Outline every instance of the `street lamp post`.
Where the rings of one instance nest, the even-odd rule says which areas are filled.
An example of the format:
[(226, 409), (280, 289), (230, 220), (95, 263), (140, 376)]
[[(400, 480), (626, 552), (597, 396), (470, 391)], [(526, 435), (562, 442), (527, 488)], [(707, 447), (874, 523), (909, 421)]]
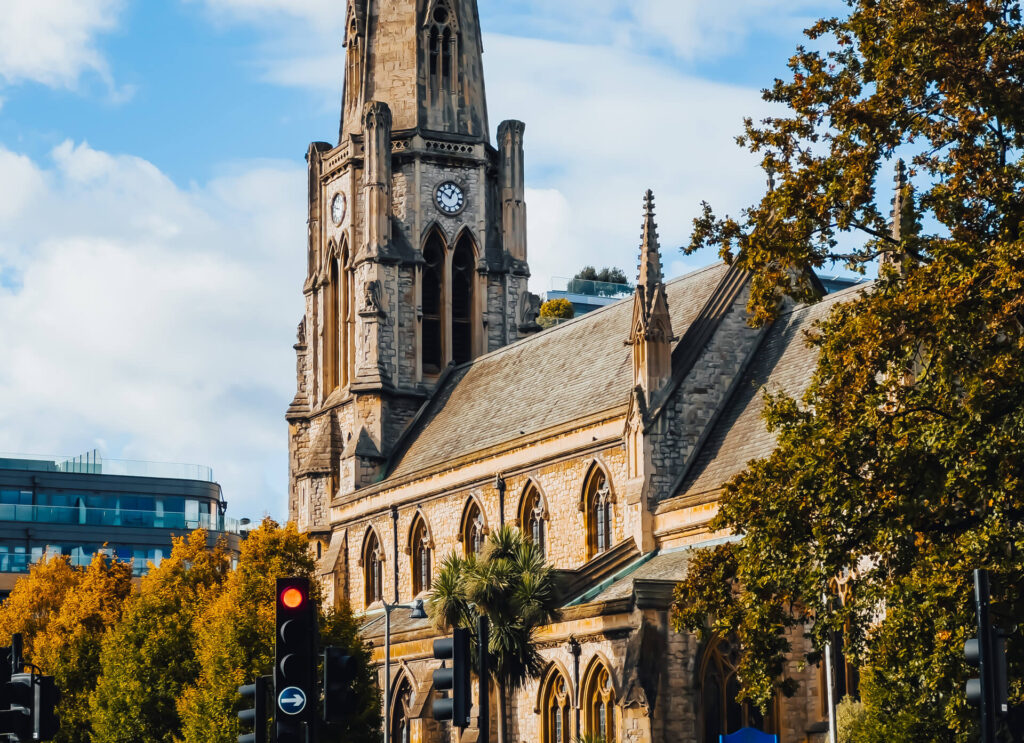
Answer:
[(383, 715), (384, 719), (384, 743), (390, 743), (390, 725), (391, 681), (390, 675), (391, 659), (391, 611), (401, 608), (411, 610), (410, 619), (423, 619), (427, 618), (422, 599), (418, 599), (411, 604), (391, 603), (384, 602), (385, 618), (385, 667)]

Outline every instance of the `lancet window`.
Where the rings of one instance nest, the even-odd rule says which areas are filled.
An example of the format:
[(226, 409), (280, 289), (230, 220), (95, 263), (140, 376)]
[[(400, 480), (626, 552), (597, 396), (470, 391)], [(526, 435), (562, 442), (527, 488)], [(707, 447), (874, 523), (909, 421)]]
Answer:
[(520, 523), (524, 534), (529, 538), (540, 548), (541, 552), (546, 554), (546, 514), (540, 492), (532, 482), (528, 487), (523, 497), (520, 516)]
[(589, 677), (585, 689), (584, 706), (585, 732), (606, 743), (613, 743), (617, 740), (615, 724), (615, 694), (609, 670), (602, 662), (594, 667)]
[(475, 278), (475, 256), (471, 238), (464, 233), (455, 246), (452, 263), (452, 354), (454, 363), (463, 363), (472, 359), (473, 331), (472, 319), (473, 315), (473, 290)]
[(354, 365), (355, 351), (355, 326), (356, 322), (354, 292), (354, 275), (347, 246), (342, 249), (340, 264), (342, 269), (339, 286), (341, 293), (340, 301), (341, 305), (340, 370), (340, 383), (342, 387), (346, 387), (351, 383), (352, 371)]
[(542, 743), (569, 743), (572, 739), (571, 714), (572, 701), (568, 683), (562, 673), (556, 671), (548, 680), (543, 694), (541, 711), (543, 716), (542, 735)]
[(464, 516), (462, 532), (464, 552), (467, 556), (471, 554), (478, 554), (482, 551), (485, 541), (485, 527), (482, 512), (477, 502), (473, 499), (467, 508)]
[(422, 324), (421, 357), (423, 372), (427, 374), (438, 374), (443, 366), (444, 350), (443, 321), (444, 297), (445, 248), (442, 237), (436, 232), (432, 232), (423, 249), (424, 265), (422, 269)]
[(453, 9), (446, 0), (441, 0), (434, 4), (427, 19), (426, 26), (428, 57), (428, 76), (431, 102), (436, 104), (442, 100), (444, 95), (449, 95), (455, 92), (457, 88), (458, 32), (457, 19)]
[(346, 116), (358, 116), (363, 74), (363, 53), (362, 32), (359, 19), (356, 13), (350, 10), (346, 34), (347, 60), (345, 73), (344, 92), (346, 107)]
[(418, 595), (431, 587), (431, 556), (430, 541), (425, 522), (421, 516), (417, 516), (412, 532), (410, 548), (412, 560), (412, 576), (413, 594)]
[(613, 506), (610, 488), (604, 471), (596, 466), (587, 481), (585, 498), (586, 508), (586, 522), (589, 557), (594, 557), (607, 551), (612, 547), (613, 539)]
[(327, 283), (324, 288), (324, 393), (329, 394), (338, 388), (340, 382), (339, 333), (339, 323), (341, 315), (341, 281), (339, 261), (333, 255), (330, 261)]
[(740, 686), (737, 671), (739, 660), (739, 648), (732, 642), (717, 637), (705, 652), (701, 664), (699, 678), (703, 727), (702, 743), (718, 743), (719, 736), (733, 733), (744, 727), (750, 727), (770, 733), (773, 726), (770, 717), (766, 719), (755, 705), (738, 701)]
[(393, 699), (391, 733), (391, 743), (410, 743), (411, 737), (411, 715), (410, 710), (412, 699), (412, 688), (407, 678), (403, 678)]
[(375, 532), (371, 530), (368, 534), (364, 548), (363, 560), (365, 591), (365, 602), (366, 606), (383, 600), (384, 591), (383, 584), (384, 566), (382, 549)]

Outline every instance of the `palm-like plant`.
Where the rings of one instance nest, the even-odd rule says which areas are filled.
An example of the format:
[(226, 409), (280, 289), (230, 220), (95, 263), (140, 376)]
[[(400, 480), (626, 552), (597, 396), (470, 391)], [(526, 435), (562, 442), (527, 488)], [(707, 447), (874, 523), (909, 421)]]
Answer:
[(539, 548), (514, 527), (503, 526), (489, 536), (479, 557), (473, 555), (463, 558), (453, 554), (446, 558), (433, 584), (427, 611), (439, 630), (460, 626), (475, 632), (477, 616), (484, 615), (489, 619), (491, 628), (488, 646), (491, 658), (490, 669), (497, 691), (498, 713), (498, 743), (505, 742), (506, 694), (522, 687), (528, 679), (539, 677), (543, 670), (543, 660), (536, 648), (534, 635), (539, 628), (558, 619), (559, 614), (553, 574)]

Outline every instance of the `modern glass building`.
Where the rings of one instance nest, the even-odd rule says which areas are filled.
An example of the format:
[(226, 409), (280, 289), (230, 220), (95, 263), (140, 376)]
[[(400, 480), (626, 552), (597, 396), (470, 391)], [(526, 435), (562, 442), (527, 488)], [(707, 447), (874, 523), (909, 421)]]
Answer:
[(556, 299), (567, 299), (572, 303), (576, 317), (631, 296), (634, 291), (634, 287), (628, 284), (619, 284), (589, 280), (554, 277), (552, 281), (552, 288), (545, 294), (545, 301)]
[(48, 458), (0, 455), (0, 599), (5, 598), (18, 578), (45, 555), (67, 555), (73, 565), (88, 565), (94, 553), (103, 552), (117, 560), (132, 562), (136, 577), (146, 573), (150, 564), (157, 565), (171, 552), (172, 538), (201, 527), (209, 530), (211, 546), (222, 535), (227, 535), (229, 546), (237, 552), (240, 538), (240, 523), (225, 516), (226, 502), (210, 468), (201, 466), (102, 459), (96, 451), (75, 458)]

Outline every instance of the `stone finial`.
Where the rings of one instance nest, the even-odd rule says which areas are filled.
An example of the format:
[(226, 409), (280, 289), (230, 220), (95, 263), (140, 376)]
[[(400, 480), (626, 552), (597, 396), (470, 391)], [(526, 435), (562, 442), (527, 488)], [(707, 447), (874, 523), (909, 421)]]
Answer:
[(903, 159), (898, 159), (894, 176), (895, 194), (893, 199), (892, 222), (892, 236), (894, 240), (901, 241), (904, 236), (904, 214), (909, 195), (908, 191), (908, 182), (906, 166)]
[(652, 191), (647, 190), (644, 201), (644, 220), (637, 287), (634, 297), (634, 310), (630, 335), (628, 343), (634, 347), (634, 383), (642, 389), (647, 398), (661, 390), (671, 374), (671, 344), (674, 339), (663, 277), (657, 227), (654, 220), (654, 196)]
[(650, 313), (656, 288), (663, 285), (663, 277), (657, 226), (654, 220), (655, 212), (654, 196), (652, 191), (648, 190), (645, 195), (644, 202), (644, 218), (638, 278), (638, 288), (643, 290), (645, 309)]
[[(913, 188), (909, 181), (908, 172), (904, 160), (898, 159), (896, 165), (894, 180), (894, 196), (892, 202), (892, 222), (891, 237), (897, 244), (901, 244), (904, 240), (917, 232), (918, 228), (915, 210), (915, 204)], [(905, 257), (903, 250), (899, 246), (881, 255), (881, 264), (894, 266), (898, 272), (902, 271)]]

